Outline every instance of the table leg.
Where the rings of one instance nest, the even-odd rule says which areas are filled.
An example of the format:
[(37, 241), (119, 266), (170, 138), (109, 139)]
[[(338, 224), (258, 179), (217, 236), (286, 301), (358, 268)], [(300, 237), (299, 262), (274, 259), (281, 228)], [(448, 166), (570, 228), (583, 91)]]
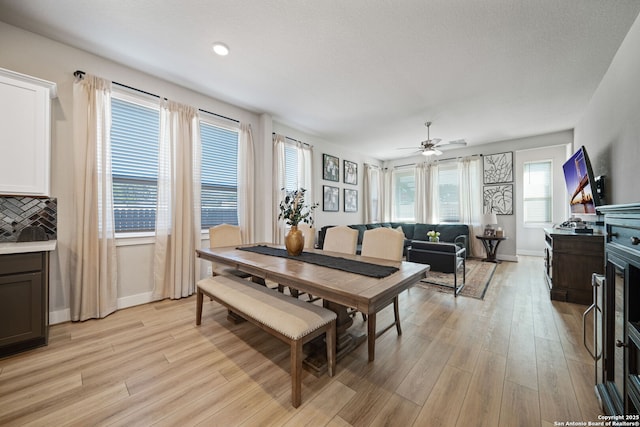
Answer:
[(490, 240), (482, 240), (483, 245), (487, 254), (487, 256), (483, 261), (496, 263), (500, 263), (499, 262), (496, 257), (497, 249), (500, 242), (499, 240), (494, 241)]
[[(352, 351), (367, 339), (364, 335), (355, 335), (347, 330), (353, 325), (353, 318), (349, 315), (348, 308), (342, 305), (325, 300), (323, 300), (323, 306), (335, 312), (337, 316), (336, 323), (336, 338), (335, 342), (336, 348), (336, 361), (340, 360), (347, 354)], [(327, 367), (325, 343), (323, 337), (318, 337), (309, 343), (310, 347), (309, 356), (305, 359), (304, 363), (306, 367), (310, 368), (313, 373), (322, 374)]]
[(367, 321), (368, 322), (367, 326), (368, 334), (367, 332), (368, 348), (368, 358), (369, 362), (374, 361), (375, 357), (375, 352), (376, 330), (376, 313), (369, 313)]

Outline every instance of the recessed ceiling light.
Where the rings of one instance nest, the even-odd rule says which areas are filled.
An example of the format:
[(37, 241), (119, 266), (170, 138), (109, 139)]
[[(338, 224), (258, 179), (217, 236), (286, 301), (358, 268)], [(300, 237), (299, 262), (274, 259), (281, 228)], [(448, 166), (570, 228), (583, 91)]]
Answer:
[(223, 43), (219, 42), (215, 42), (217, 43), (214, 43), (212, 48), (213, 50), (217, 55), (224, 56), (228, 55), (230, 51), (228, 47)]

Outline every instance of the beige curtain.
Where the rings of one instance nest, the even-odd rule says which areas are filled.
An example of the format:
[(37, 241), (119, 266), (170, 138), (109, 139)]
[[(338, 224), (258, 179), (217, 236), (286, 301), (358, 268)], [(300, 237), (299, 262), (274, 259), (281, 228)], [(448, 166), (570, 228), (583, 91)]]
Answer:
[(249, 243), (254, 242), (254, 190), (255, 186), (254, 181), (254, 172), (255, 168), (254, 159), (254, 150), (252, 132), (250, 124), (241, 124), (240, 129), (238, 153), (238, 204), (239, 222), (242, 232), (243, 243)]
[(297, 181), (297, 187), (306, 189), (305, 198), (306, 203), (311, 204), (315, 201), (313, 187), (313, 149), (310, 145), (298, 142), (296, 144), (298, 162)]
[(200, 141), (197, 109), (170, 101), (162, 101), (160, 112), (160, 128), (158, 186), (158, 194), (156, 224), (156, 238), (154, 260), (154, 283), (153, 298), (157, 300), (166, 298), (177, 299), (193, 294), (196, 280), (199, 276), (199, 264), (196, 260), (195, 250), (200, 247), (201, 219), (200, 194)]
[(424, 162), (417, 165), (415, 169), (415, 203), (414, 207), (415, 211), (415, 221), (418, 223), (429, 223), (428, 218), (430, 210), (429, 209), (430, 205), (429, 198), (431, 192), (430, 185), (430, 164)]
[(364, 165), (363, 182), (363, 213), (365, 223), (381, 222), (383, 215), (382, 194), (383, 186), (380, 168), (377, 166), (365, 163)]
[(306, 190), (305, 197), (305, 202), (311, 204), (315, 201), (313, 190), (313, 149), (310, 145), (299, 142), (287, 142), (285, 136), (277, 134), (273, 134), (273, 189), (274, 193), (273, 202), (273, 211), (275, 214), (273, 220), (273, 242), (277, 244), (283, 244), (286, 230), (287, 230), (285, 222), (278, 220), (277, 213), (279, 213), (279, 203), (285, 197), (286, 173), (285, 147), (295, 147), (297, 156), (297, 160), (296, 181), (295, 185), (297, 189), (303, 188)]
[(280, 201), (284, 199), (285, 191), (285, 138), (283, 135), (273, 134), (273, 203), (272, 212), (274, 212), (273, 220), (272, 233), (273, 243), (280, 244), (284, 243), (283, 238), (285, 231), (285, 222), (278, 220), (279, 205)]
[(71, 288), (70, 292), (71, 320), (76, 321), (105, 317), (117, 309), (117, 277), (111, 167), (110, 131), (111, 123), (111, 82), (86, 74), (83, 79), (76, 81), (73, 87), (74, 115), (73, 119), (76, 171), (75, 188), (75, 239), (72, 243)]
[(381, 201), (382, 209), (382, 222), (388, 222), (392, 220), (393, 197), (392, 176), (392, 170), (385, 168), (381, 170), (382, 184), (383, 188)]
[(485, 255), (484, 249), (480, 240), (475, 238), (476, 234), (481, 234), (482, 208), (482, 164), (480, 158), (465, 158), (458, 161), (459, 190), (460, 210), (460, 221), (468, 225), (470, 230), (470, 240), (469, 244), (471, 253), (467, 255), (479, 257)]

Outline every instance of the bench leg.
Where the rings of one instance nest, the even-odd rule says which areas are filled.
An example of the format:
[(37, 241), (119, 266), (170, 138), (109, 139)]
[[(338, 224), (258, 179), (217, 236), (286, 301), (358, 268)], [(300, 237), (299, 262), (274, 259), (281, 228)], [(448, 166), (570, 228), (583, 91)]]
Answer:
[(197, 291), (197, 298), (196, 319), (196, 325), (200, 325), (201, 323), (202, 312), (203, 306), (203, 294), (200, 288), (198, 288)]
[(302, 340), (298, 340), (291, 343), (290, 357), (291, 361), (291, 382), (292, 396), (291, 394), (292, 406), (295, 408), (299, 407), (301, 403), (302, 360)]
[(327, 358), (328, 374), (330, 377), (334, 375), (335, 371), (336, 359), (336, 322), (334, 319), (329, 325), (325, 336), (327, 351)]

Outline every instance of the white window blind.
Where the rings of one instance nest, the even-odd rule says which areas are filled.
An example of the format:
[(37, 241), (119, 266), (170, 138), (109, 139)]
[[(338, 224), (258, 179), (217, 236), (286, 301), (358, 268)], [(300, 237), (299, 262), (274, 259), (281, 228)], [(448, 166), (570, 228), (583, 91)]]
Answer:
[(238, 145), (239, 131), (220, 127), (201, 121), (200, 128), (202, 147), (201, 176), (201, 225), (203, 229), (223, 223), (238, 225), (237, 167)]
[(457, 163), (453, 162), (448, 164), (444, 163), (439, 165), (438, 172), (438, 190), (439, 204), (438, 209), (440, 222), (459, 222), (460, 218), (459, 185), (459, 176)]
[(394, 191), (393, 192), (393, 219), (396, 221), (415, 221), (415, 174), (413, 169), (402, 169), (400, 170), (394, 170), (392, 175)]
[(297, 190), (299, 186), (298, 179), (298, 151), (296, 145), (285, 144), (285, 190), (288, 192), (292, 191)]
[(547, 223), (552, 221), (552, 196), (551, 192), (552, 174), (552, 160), (531, 162), (524, 163), (523, 192), (523, 201), (524, 223)]
[(112, 118), (111, 137), (112, 159), (112, 174), (114, 205), (115, 228), (116, 232), (129, 232), (154, 231), (157, 196), (158, 152), (159, 128), (159, 109), (118, 98), (115, 94), (112, 98)]

